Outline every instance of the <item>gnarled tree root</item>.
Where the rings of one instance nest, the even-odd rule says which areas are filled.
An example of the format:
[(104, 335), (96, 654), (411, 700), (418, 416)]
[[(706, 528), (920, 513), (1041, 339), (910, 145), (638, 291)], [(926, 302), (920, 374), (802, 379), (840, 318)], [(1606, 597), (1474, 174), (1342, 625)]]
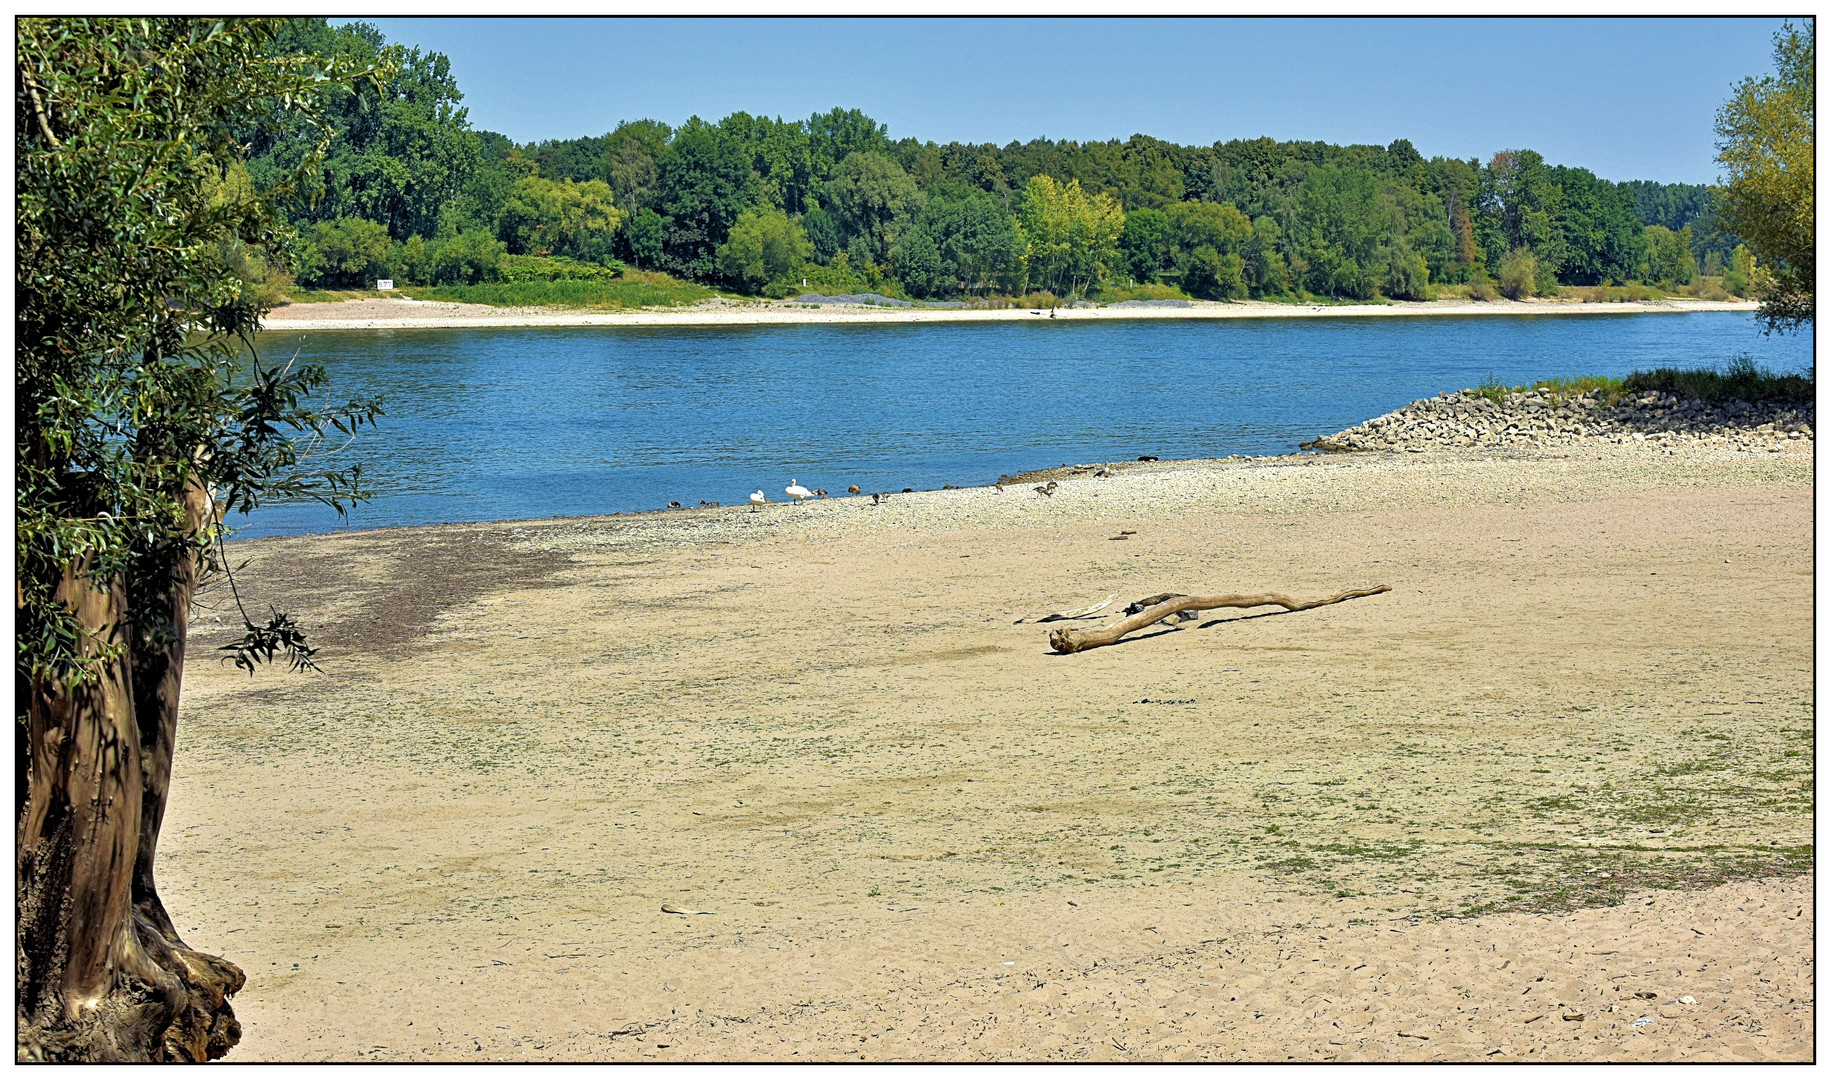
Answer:
[(1136, 614), (1110, 626), (1094, 630), (1059, 628), (1050, 633), (1050, 644), (1055, 651), (1066, 654), (1114, 644), (1127, 634), (1151, 625), (1182, 612), (1222, 608), (1245, 608), (1273, 605), (1296, 611), (1338, 603), (1350, 599), (1373, 595), (1390, 591), (1390, 586), (1383, 584), (1372, 588), (1349, 590), (1321, 599), (1302, 601), (1274, 593), (1252, 595), (1176, 596), (1148, 607)]

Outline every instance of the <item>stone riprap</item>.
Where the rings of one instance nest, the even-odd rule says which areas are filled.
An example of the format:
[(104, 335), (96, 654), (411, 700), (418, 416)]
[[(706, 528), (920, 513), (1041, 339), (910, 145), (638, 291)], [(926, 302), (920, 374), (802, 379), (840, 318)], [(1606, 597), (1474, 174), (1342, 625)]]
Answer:
[(1603, 393), (1560, 394), (1554, 391), (1515, 392), (1496, 402), (1471, 389), (1419, 401), (1349, 429), (1301, 444), (1301, 449), (1332, 451), (1417, 451), (1453, 447), (1530, 447), (1584, 443), (1709, 444), (1750, 449), (1776, 449), (1790, 440), (1813, 439), (1814, 405), (1715, 403), (1654, 391), (1625, 395), (1611, 405)]
[(874, 293), (825, 295), (809, 293), (794, 297), (793, 302), (806, 304), (825, 305), (853, 305), (907, 307), (916, 306), (909, 301), (897, 299)]

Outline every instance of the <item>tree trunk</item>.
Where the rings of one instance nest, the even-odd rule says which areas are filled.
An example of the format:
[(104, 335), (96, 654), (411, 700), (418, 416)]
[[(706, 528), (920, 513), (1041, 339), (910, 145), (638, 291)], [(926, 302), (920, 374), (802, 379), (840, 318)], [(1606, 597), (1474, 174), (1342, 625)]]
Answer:
[[(67, 571), (57, 594), (97, 636), (91, 656), (110, 646), (120, 650), (95, 679), (73, 687), (50, 681), (28, 688), (24, 794), (18, 815), (17, 856), (18, 1057), (23, 1060), (104, 1061), (202, 1061), (220, 1057), (239, 1040), (240, 1030), (225, 998), (240, 989), (244, 975), (232, 964), (185, 947), (158, 897), (152, 870), (168, 795), (189, 607), (200, 573), (196, 550), (176, 544), (103, 592), (74, 567)], [(136, 605), (155, 604), (164, 626), (136, 634), (128, 626), (129, 595)], [(185, 499), (194, 527), (205, 522), (210, 499), (198, 488)]]

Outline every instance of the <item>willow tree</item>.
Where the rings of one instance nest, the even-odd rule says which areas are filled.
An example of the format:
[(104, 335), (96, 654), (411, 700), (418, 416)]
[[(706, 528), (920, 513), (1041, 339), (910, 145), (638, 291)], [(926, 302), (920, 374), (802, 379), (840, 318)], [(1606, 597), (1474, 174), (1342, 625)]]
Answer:
[(1815, 23), (1807, 22), (1803, 30), (1788, 23), (1774, 36), (1776, 75), (1744, 79), (1717, 115), (1718, 159), (1727, 181), (1718, 198), (1718, 212), (1727, 230), (1743, 238), (1754, 253), (1770, 264), (1758, 291), (1762, 303), (1758, 316), (1769, 330), (1797, 330), (1815, 317)]
[[(236, 272), (248, 251), (278, 252), (283, 235), (268, 200), (225, 180), (242, 149), (236, 136), (293, 113), (315, 118), (324, 87), (368, 75), (323, 58), (275, 55), (272, 21), (25, 18), (16, 23), (16, 885), (17, 1039), (20, 1058), (89, 1061), (201, 1060), (222, 1056), (241, 1034), (227, 999), (243, 982), (235, 964), (188, 948), (159, 899), (154, 862), (169, 787), (190, 606), (201, 576), (220, 571), (222, 517), (277, 495), (317, 497), (341, 509), (361, 493), (357, 471), (308, 473), (313, 440), (374, 419), (374, 402), (316, 411), (301, 403), (325, 379), (321, 369), (264, 364), (252, 351), (263, 295)], [(277, 613), (228, 648), (250, 670), (261, 659), (311, 666), (311, 650), (289, 619)]]

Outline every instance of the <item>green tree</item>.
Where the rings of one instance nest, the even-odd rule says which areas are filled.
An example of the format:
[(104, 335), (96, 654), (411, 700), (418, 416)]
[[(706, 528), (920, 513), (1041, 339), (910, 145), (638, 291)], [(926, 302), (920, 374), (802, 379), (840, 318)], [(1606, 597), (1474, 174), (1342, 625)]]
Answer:
[[(359, 494), (355, 472), (305, 477), (295, 439), (371, 420), (374, 405), (316, 412), (300, 403), (325, 377), (322, 369), (269, 367), (248, 354), (261, 313), (222, 262), (225, 244), (277, 250), (284, 231), (267, 199), (210, 198), (239, 153), (234, 127), (254, 115), (324, 138), (322, 93), (357, 76), (353, 62), (276, 51), (271, 20), (29, 18), (16, 22), (16, 779), (16, 1039), (21, 1060), (166, 1061), (220, 1058), (241, 1036), (226, 998), (244, 984), (239, 968), (186, 946), (158, 894), (154, 859), (170, 786), (189, 612), (199, 576), (213, 571), (222, 518), (280, 494), (321, 498), (339, 508)], [(260, 626), (247, 619), (238, 663), (276, 655), (310, 667), (312, 651), (283, 614)], [(297, 171), (268, 187), (281, 196), (302, 178)], [(298, 161), (308, 175), (318, 163), (308, 151)]]
[(1404, 300), (1429, 300), (1429, 270), (1424, 257), (1412, 251), (1402, 239), (1388, 250), (1388, 261), (1381, 291), (1388, 298)]
[(1142, 283), (1156, 283), (1165, 270), (1172, 268), (1172, 243), (1168, 216), (1160, 209), (1146, 208), (1127, 213), (1118, 244), (1130, 276)]
[(800, 224), (790, 219), (779, 209), (769, 207), (745, 210), (730, 231), (727, 241), (716, 252), (716, 264), (721, 274), (734, 285), (747, 292), (758, 293), (768, 284), (798, 280), (801, 270), (812, 257), (813, 248)]
[(1558, 220), (1562, 213), (1563, 193), (1540, 154), (1531, 150), (1502, 151), (1494, 155), (1484, 175), (1484, 198), (1494, 227), (1490, 237), (1490, 262), (1500, 262), (1516, 248), (1527, 248), (1531, 252), (1538, 277), (1532, 290), (1542, 293), (1555, 284), (1567, 250)]
[(668, 220), (653, 210), (646, 207), (635, 212), (631, 217), (624, 232), (627, 252), (637, 266), (648, 269), (657, 269), (665, 265)]
[(506, 246), (487, 230), (472, 227), (436, 241), (429, 247), (425, 261), (426, 284), (466, 285), (495, 280), (499, 276), (504, 257), (507, 253)]
[(1077, 297), (1106, 278), (1111, 267), (1120, 264), (1119, 237), (1123, 229), (1124, 212), (1110, 194), (1086, 195), (1077, 179), (1060, 186), (1048, 175), (1036, 175), (1026, 184), (1017, 217), (1025, 245), (1030, 286), (1047, 289), (1061, 295)]
[(867, 259), (882, 262), (900, 237), (920, 213), (926, 201), (921, 192), (896, 161), (879, 151), (853, 152), (837, 166), (822, 190), (822, 207), (832, 218), (855, 266)]
[(1724, 285), (1727, 290), (1738, 296), (1747, 296), (1754, 278), (1754, 259), (1746, 244), (1738, 244), (1733, 251), (1730, 262), (1724, 273)]
[(356, 217), (344, 217), (333, 220), (317, 222), (304, 231), (301, 244), (299, 278), (302, 283), (328, 288), (372, 289), (377, 278), (391, 277), (394, 270), (390, 257), (392, 249), (386, 228), (381, 223)]
[(1009, 291), (1021, 291), (1024, 271), (1024, 250), (1014, 219), (999, 197), (968, 188), (956, 197), (930, 199), (920, 223), (935, 244), (945, 273), (960, 290), (979, 293), (996, 287)]
[(655, 192), (661, 213), (665, 217), (663, 267), (693, 278), (705, 279), (713, 276), (716, 249), (723, 244), (742, 211), (752, 204), (752, 172), (749, 152), (731, 133), (693, 116), (680, 128), (658, 164)]
[(1803, 29), (1788, 23), (1775, 36), (1775, 75), (1744, 79), (1717, 115), (1718, 161), (1726, 177), (1718, 212), (1730, 231), (1741, 237), (1772, 272), (1762, 286), (1759, 317), (1769, 330), (1797, 330), (1813, 320), (1815, 307), (1815, 23), (1807, 22)]
[(1644, 257), (1638, 276), (1647, 283), (1688, 284), (1694, 279), (1696, 271), (1695, 260), (1691, 250), (1691, 239), (1689, 226), (1676, 233), (1662, 226), (1645, 226), (1643, 243)]
[(814, 114), (807, 123), (813, 174), (823, 178), (830, 175), (836, 167), (854, 153), (886, 153), (889, 149), (887, 129), (859, 110), (835, 108), (825, 113)]
[(513, 254), (556, 255), (593, 263), (610, 260), (613, 237), (626, 215), (614, 205), (610, 186), (602, 180), (579, 182), (530, 176), (515, 182), (503, 207), (498, 232)]
[(916, 225), (906, 230), (891, 251), (891, 265), (898, 279), (911, 295), (924, 298), (939, 295), (954, 284), (954, 278), (935, 241), (926, 228)]
[(1288, 294), (1291, 284), (1288, 269), (1280, 251), (1282, 236), (1276, 219), (1269, 215), (1263, 215), (1253, 220), (1253, 235), (1243, 253), (1245, 261), (1244, 274), (1251, 294), (1258, 297)]
[[(395, 239), (435, 234), (441, 209), (462, 195), (482, 159), (481, 141), (470, 129), (460, 93), (447, 56), (388, 44), (373, 26), (360, 22), (333, 29), (322, 19), (296, 19), (284, 23), (271, 46), (277, 54), (338, 56), (360, 65), (384, 67), (390, 73), (383, 84), (365, 83), (328, 87), (327, 116), (338, 134), (317, 169), (323, 198), (313, 199), (309, 188), (286, 204), (295, 222), (355, 217), (381, 222)], [(263, 184), (292, 173), (313, 149), (311, 130), (288, 118), (286, 101), (273, 101), (265, 130), (236, 117), (250, 150), (250, 169)]]
[(1189, 295), (1212, 300), (1229, 300), (1244, 297), (1248, 290), (1244, 275), (1244, 252), (1253, 238), (1253, 223), (1233, 205), (1207, 202), (1181, 202), (1170, 205), (1165, 212), (1170, 246), (1169, 259), (1174, 268), (1173, 272)]
[(1369, 170), (1326, 165), (1310, 171), (1292, 195), (1285, 215), (1284, 230), (1291, 253), (1291, 269), (1299, 285), (1310, 292), (1356, 299), (1371, 299), (1376, 293), (1387, 262), (1384, 252), (1398, 225), (1391, 204), (1380, 198), (1380, 180)]
[(810, 208), (803, 217), (802, 223), (814, 247), (816, 260), (824, 264), (829, 263), (844, 247), (838, 226), (831, 215), (817, 205)]

